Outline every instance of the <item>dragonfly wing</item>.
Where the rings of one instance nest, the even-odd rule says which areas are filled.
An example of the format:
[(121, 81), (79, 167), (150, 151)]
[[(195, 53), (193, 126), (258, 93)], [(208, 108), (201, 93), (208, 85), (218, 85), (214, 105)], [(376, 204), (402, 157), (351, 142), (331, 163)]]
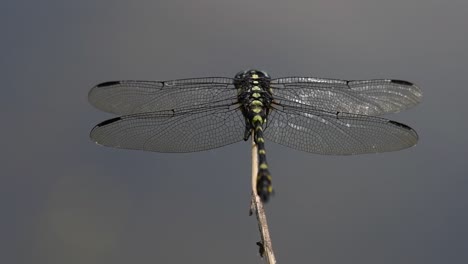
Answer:
[(368, 115), (372, 115), (376, 116), (388, 113), (395, 113), (413, 107), (421, 101), (422, 93), (418, 87), (410, 82), (398, 80), (374, 80), (352, 81), (302, 77), (289, 77), (272, 80), (271, 84), (273, 95), (277, 102), (286, 105), (291, 104), (302, 104), (312, 106), (326, 111), (335, 112), (344, 112), (353, 114)]
[(217, 102), (225, 103), (226, 100), (235, 100), (237, 94), (230, 78), (214, 78), (201, 78), (185, 79), (169, 81), (134, 81), (130, 80), (105, 82), (97, 85), (91, 89), (88, 95), (88, 99), (92, 105), (101, 110), (119, 115), (127, 115), (139, 113), (150, 112), (200, 106), (208, 104), (214, 104)]
[(245, 129), (245, 121), (240, 111), (236, 109), (232, 109), (228, 106), (220, 107), (213, 108), (191, 109), (183, 112), (165, 111), (128, 115), (111, 119), (103, 122), (94, 127), (90, 134), (91, 139), (101, 145), (119, 148), (141, 150), (159, 152), (193, 152), (206, 150), (216, 148), (237, 142), (243, 140)]
[(337, 112), (333, 113), (329, 112), (316, 110), (310, 107), (293, 107), (285, 106), (271, 111), (264, 134), (266, 138), (274, 142), (299, 150), (313, 153), (331, 155), (345, 155), (394, 151), (410, 147), (416, 144), (418, 140), (418, 135), (414, 130), (403, 124), (393, 121), (377, 117)]

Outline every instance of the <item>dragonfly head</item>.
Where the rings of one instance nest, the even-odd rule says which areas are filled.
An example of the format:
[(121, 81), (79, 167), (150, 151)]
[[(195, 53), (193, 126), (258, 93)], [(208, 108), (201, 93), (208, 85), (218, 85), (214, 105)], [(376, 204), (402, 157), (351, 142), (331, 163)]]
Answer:
[(249, 70), (240, 71), (240, 72), (236, 74), (234, 78), (237, 80), (254, 79), (270, 79), (270, 78), (269, 74), (264, 71), (257, 70), (253, 69), (247, 69)]

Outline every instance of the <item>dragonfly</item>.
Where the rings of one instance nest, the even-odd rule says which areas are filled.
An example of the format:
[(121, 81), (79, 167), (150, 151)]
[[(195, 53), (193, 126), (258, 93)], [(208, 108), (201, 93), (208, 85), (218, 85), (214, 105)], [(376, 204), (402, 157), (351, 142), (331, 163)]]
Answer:
[(101, 110), (119, 116), (97, 124), (90, 133), (90, 137), (96, 144), (118, 148), (171, 153), (204, 151), (247, 140), (251, 137), (257, 146), (258, 164), (256, 191), (263, 202), (267, 202), (273, 193), (272, 180), (266, 157), (265, 139), (297, 150), (324, 155), (346, 155), (395, 151), (414, 146), (418, 140), (418, 135), (414, 129), (402, 123), (379, 117), (384, 114), (395, 113), (413, 107), (421, 101), (422, 92), (419, 87), (408, 81), (389, 79), (357, 80), (344, 80), (308, 77), (286, 77), (273, 79), (265, 71), (250, 69), (237, 73), (234, 78), (220, 77), (209, 77), (159, 81), (143, 81), (133, 80), (111, 81), (98, 84), (90, 90), (88, 97), (91, 104)]

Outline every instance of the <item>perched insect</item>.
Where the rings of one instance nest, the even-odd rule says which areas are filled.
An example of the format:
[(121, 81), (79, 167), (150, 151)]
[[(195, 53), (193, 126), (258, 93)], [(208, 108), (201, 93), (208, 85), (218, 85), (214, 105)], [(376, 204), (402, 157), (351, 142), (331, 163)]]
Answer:
[(417, 143), (418, 136), (415, 130), (401, 123), (377, 117), (382, 114), (398, 112), (418, 104), (422, 96), (421, 90), (410, 82), (398, 80), (374, 80), (352, 81), (303, 77), (291, 77), (272, 79), (266, 72), (257, 70), (240, 71), (234, 78), (215, 77), (186, 79), (166, 81), (114, 81), (102, 83), (92, 88), (89, 94), (89, 100), (97, 109), (123, 116), (107, 120), (94, 127), (90, 134), (91, 139), (99, 144), (112, 147), (160, 152), (196, 152), (220, 147), (247, 139), (253, 134), (255, 142), (258, 146), (258, 165), (257, 192), (263, 201), (267, 201), (272, 192), (271, 178), (266, 158), (265, 139), (299, 150), (321, 154), (344, 155), (393, 151), (411, 147)]

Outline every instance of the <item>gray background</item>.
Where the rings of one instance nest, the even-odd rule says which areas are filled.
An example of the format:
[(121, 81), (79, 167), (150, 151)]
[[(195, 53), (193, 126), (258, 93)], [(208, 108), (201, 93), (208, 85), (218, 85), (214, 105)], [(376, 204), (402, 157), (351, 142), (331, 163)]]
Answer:
[(266, 70), (274, 77), (297, 75), (349, 79), (396, 78), (416, 82), (424, 91), (423, 103), (413, 109), (389, 117), (414, 127), (421, 136), (418, 146), (400, 152), (346, 157), (322, 156), (296, 151), (268, 142), (267, 146), (276, 195), (267, 207), (274, 247), (280, 263), (468, 263), (468, 183), (466, 166), (468, 150), (466, 110), (468, 91), (466, 84), (468, 53), (468, 3), (464, 1), (359, 0), (323, 1), (94, 1), (3, 1), (0, 10), (1, 41), (0, 152), (0, 263), (7, 263), (212, 263), (260, 263), (255, 242), (259, 240), (255, 218), (247, 216), (250, 194), (250, 146), (241, 143), (210, 151), (190, 154), (160, 154), (98, 147), (89, 140), (88, 133), (95, 124), (112, 116), (94, 109), (87, 101), (87, 91), (101, 81), (124, 79), (158, 80), (205, 76), (232, 76), (241, 69), (252, 68)]

